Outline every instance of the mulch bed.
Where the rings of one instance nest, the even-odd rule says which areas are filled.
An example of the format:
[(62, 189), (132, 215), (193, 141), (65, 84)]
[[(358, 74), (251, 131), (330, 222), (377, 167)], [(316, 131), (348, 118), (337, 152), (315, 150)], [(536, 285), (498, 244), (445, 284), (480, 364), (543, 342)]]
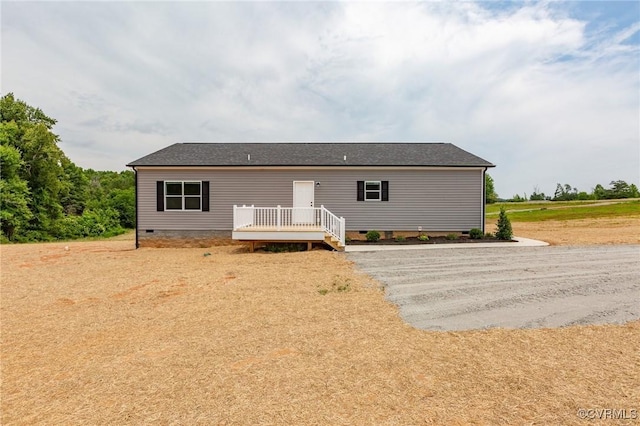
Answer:
[(445, 236), (434, 236), (425, 241), (421, 241), (416, 237), (408, 237), (404, 240), (388, 239), (381, 239), (375, 242), (364, 240), (351, 240), (346, 243), (349, 245), (404, 245), (427, 244), (463, 244), (492, 243), (517, 242), (514, 240), (501, 240), (494, 238), (472, 239), (467, 236), (462, 236), (455, 239), (449, 239)]

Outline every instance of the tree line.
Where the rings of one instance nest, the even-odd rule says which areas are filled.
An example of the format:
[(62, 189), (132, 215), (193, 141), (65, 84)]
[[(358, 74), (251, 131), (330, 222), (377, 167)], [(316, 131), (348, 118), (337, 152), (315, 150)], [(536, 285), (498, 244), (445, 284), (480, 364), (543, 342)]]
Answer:
[(603, 187), (601, 184), (597, 184), (590, 192), (580, 191), (571, 185), (558, 183), (553, 196), (547, 195), (536, 187), (528, 198), (526, 193), (523, 195), (516, 194), (509, 199), (501, 199), (495, 191), (493, 178), (487, 174), (485, 176), (485, 190), (486, 202), (489, 204), (499, 201), (515, 202), (536, 201), (563, 201), (586, 200), (620, 199), (631, 198), (640, 198), (640, 192), (635, 184), (629, 184), (622, 180), (611, 181), (608, 188)]
[(46, 115), (41, 109), (32, 107), (9, 93), (0, 99), (0, 240), (21, 242), (117, 235), (135, 226), (135, 206), (134, 173), (130, 171), (119, 172), (86, 170), (75, 165), (58, 146), (59, 138), (52, 130), (57, 121)]
[[(0, 97), (0, 242), (12, 241), (21, 242), (117, 235), (135, 226), (135, 202), (134, 173), (130, 171), (115, 172), (84, 169), (75, 165), (58, 146), (59, 138), (52, 130), (57, 120), (47, 116), (41, 109), (31, 106), (9, 94)], [(597, 184), (590, 194), (569, 185), (558, 184), (553, 197), (545, 195), (535, 188), (530, 197), (517, 195), (506, 201), (546, 200), (557, 201), (583, 200), (640, 197), (636, 185), (619, 180), (610, 182), (609, 189)], [(494, 181), (490, 174), (485, 174), (485, 192), (487, 204), (502, 201), (495, 192)]]
[(635, 184), (629, 184), (622, 180), (618, 180), (609, 182), (609, 187), (606, 188), (599, 184), (594, 187), (591, 192), (581, 191), (569, 184), (563, 184), (558, 183), (553, 196), (546, 195), (535, 187), (532, 194), (527, 198), (526, 192), (523, 197), (517, 194), (512, 197), (511, 201), (517, 202), (522, 201), (564, 201), (587, 200), (620, 199), (640, 197), (640, 192)]

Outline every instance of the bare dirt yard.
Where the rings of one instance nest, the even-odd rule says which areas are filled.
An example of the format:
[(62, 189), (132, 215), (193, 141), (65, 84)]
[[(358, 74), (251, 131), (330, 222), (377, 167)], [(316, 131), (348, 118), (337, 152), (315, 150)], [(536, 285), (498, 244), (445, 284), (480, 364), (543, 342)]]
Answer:
[(134, 249), (130, 240), (1, 246), (0, 304), (2, 373), (1, 425), (66, 424), (334, 424), (607, 424), (636, 422), (640, 411), (640, 323), (536, 329), (495, 329), (455, 332), (421, 331), (402, 322), (396, 306), (386, 300), (378, 283), (356, 269), (343, 254), (319, 250), (297, 253), (249, 253), (241, 246), (181, 249)]
[[(585, 219), (561, 221), (562, 220), (552, 220), (536, 222), (516, 222), (512, 223), (514, 235), (546, 241), (552, 245), (596, 245), (627, 244), (640, 244), (640, 217), (635, 217)], [(486, 230), (495, 230), (495, 221), (486, 223)]]

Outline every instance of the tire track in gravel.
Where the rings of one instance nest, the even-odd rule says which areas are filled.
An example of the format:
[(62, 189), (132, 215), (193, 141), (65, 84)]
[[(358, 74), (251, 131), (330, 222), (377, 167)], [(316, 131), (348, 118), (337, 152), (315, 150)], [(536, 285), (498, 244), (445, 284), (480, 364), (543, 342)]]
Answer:
[(361, 269), (385, 285), (387, 299), (399, 306), (402, 318), (417, 328), (435, 330), (452, 330), (479, 329), (492, 327), (529, 328), (555, 327), (582, 324), (623, 323), (640, 318), (640, 245), (621, 245), (619, 246), (484, 248), (461, 250), (421, 250), (348, 253), (348, 257)]

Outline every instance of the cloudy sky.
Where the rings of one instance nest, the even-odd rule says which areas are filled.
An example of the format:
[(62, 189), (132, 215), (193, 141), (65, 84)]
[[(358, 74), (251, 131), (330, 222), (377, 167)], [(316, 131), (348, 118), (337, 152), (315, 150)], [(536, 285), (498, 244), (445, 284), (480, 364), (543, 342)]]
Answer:
[(638, 184), (640, 179), (640, 3), (636, 1), (528, 2), (21, 2), (1, 1), (1, 92), (10, 92), (59, 121), (54, 131), (61, 136), (60, 146), (79, 167), (123, 171), (126, 163), (178, 141), (448, 141), (498, 165), (491, 172), (498, 192), (503, 197), (532, 192), (534, 188), (552, 195), (559, 181), (589, 192), (596, 184), (621, 179)]

